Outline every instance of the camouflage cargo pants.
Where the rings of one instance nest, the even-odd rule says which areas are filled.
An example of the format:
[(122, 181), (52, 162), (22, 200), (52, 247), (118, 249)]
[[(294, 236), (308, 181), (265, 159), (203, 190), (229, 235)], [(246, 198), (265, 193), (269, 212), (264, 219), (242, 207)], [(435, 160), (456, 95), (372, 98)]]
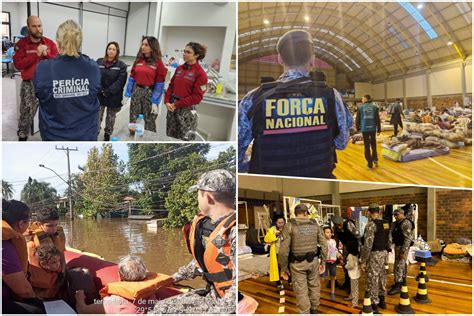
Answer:
[(121, 109), (120, 107), (116, 108), (107, 107), (103, 106), (100, 106), (99, 121), (99, 131), (100, 133), (101, 123), (103, 119), (105, 111), (106, 112), (106, 116), (104, 132), (107, 134), (112, 135), (113, 133), (116, 116), (117, 114)]
[(387, 251), (372, 251), (370, 255), (368, 263), (366, 269), (366, 289), (369, 293), (372, 304), (379, 304), (379, 296), (385, 296), (386, 290), (386, 275), (385, 264), (387, 256)]
[(296, 262), (290, 263), (290, 271), (298, 307), (300, 314), (309, 314), (311, 310), (316, 310), (320, 303), (320, 287), (319, 264), (318, 258), (316, 256), (310, 264), (305, 260), (301, 262)]
[(197, 130), (198, 116), (196, 110), (194, 110), (194, 107), (189, 108), (178, 108), (173, 112), (167, 111), (167, 134), (168, 136), (184, 140), (195, 140), (195, 134), (192, 133)]
[(21, 98), (20, 105), (20, 115), (18, 123), (18, 131), (17, 133), (19, 137), (28, 137), (31, 131), (30, 130), (35, 116), (38, 108), (39, 102), (35, 94), (35, 90), (32, 81), (25, 81), (25, 80), (21, 82), (20, 97)]
[(406, 259), (400, 260), (399, 258), (401, 253), (402, 247), (400, 246), (395, 246), (395, 252), (394, 273), (394, 278), (395, 282), (403, 282), (403, 279), (406, 278), (407, 272), (407, 261)]
[(131, 99), (130, 108), (130, 122), (136, 122), (137, 117), (140, 113), (144, 115), (145, 125), (145, 130), (156, 132), (156, 123), (157, 115), (151, 113), (152, 107), (151, 99), (152, 91), (150, 88), (142, 87), (135, 85)]
[(154, 307), (153, 311), (148, 313), (155, 314), (231, 314), (235, 314), (236, 310), (235, 302), (235, 298), (229, 299), (229, 304), (216, 304), (218, 300), (222, 299), (216, 296), (213, 291), (204, 296), (198, 295), (194, 289), (184, 294), (171, 297), (157, 302)]

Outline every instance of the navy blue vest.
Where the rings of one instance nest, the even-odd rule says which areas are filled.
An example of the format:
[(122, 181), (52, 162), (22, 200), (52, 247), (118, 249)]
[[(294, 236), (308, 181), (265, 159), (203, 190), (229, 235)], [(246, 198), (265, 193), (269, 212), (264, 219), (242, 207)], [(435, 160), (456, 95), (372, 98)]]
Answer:
[(304, 77), (286, 82), (275, 82), (263, 84), (254, 96), (254, 106), (249, 113), (253, 121), (253, 144), (249, 172), (253, 173), (309, 177), (333, 178), (332, 171), (335, 166), (335, 150), (334, 139), (339, 132), (335, 109), (335, 97), (333, 89), (320, 82), (314, 82), (309, 78)]

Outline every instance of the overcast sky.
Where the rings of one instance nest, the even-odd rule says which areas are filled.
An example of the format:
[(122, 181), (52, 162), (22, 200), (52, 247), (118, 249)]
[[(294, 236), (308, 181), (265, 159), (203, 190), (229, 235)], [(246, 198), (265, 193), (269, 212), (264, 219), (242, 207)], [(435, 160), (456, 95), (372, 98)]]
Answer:
[[(40, 167), (37, 165), (42, 164), (54, 170), (65, 179), (67, 180), (67, 166), (66, 151), (55, 150), (55, 147), (62, 147), (77, 148), (78, 151), (70, 151), (71, 173), (81, 172), (78, 168), (86, 163), (88, 151), (95, 146), (102, 146), (97, 143), (58, 143), (39, 142), (33, 143), (31, 142), (27, 144), (23, 143), (3, 143), (2, 158), (2, 179), (12, 184), (15, 191), (13, 198), (19, 200), (21, 191), (29, 176), (40, 181), (49, 182), (61, 195), (68, 186), (51, 171)], [(126, 164), (128, 161), (128, 148), (126, 143), (112, 143), (114, 151)], [(218, 155), (218, 153), (225, 150), (233, 144), (226, 143), (212, 143), (210, 152), (207, 157), (214, 160)]]

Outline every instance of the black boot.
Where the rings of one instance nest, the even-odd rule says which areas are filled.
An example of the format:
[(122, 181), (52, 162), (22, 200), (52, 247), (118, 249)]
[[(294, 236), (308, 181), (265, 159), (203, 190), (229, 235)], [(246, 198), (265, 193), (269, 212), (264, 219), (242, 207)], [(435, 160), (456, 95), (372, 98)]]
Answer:
[(383, 308), (381, 309), (386, 309), (387, 307), (386, 308), (385, 297), (383, 296), (379, 296), (379, 302), (378, 307)]
[(104, 141), (110, 141), (110, 134), (104, 133)]
[(390, 295), (394, 295), (400, 293), (402, 285), (402, 283), (400, 282), (396, 282), (388, 292), (387, 294)]
[(380, 314), (380, 312), (379, 312), (377, 304), (373, 304), (373, 303), (371, 304), (372, 308), (374, 314)]
[(19, 137), (19, 141), (27, 141), (28, 137)]

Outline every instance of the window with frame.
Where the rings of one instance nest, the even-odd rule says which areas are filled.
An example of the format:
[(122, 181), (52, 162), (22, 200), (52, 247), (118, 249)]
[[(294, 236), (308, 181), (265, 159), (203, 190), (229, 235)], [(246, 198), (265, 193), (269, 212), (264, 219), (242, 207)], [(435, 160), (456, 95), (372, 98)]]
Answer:
[(11, 13), (2, 11), (2, 39), (7, 38), (10, 40), (11, 40), (11, 27), (10, 14)]

